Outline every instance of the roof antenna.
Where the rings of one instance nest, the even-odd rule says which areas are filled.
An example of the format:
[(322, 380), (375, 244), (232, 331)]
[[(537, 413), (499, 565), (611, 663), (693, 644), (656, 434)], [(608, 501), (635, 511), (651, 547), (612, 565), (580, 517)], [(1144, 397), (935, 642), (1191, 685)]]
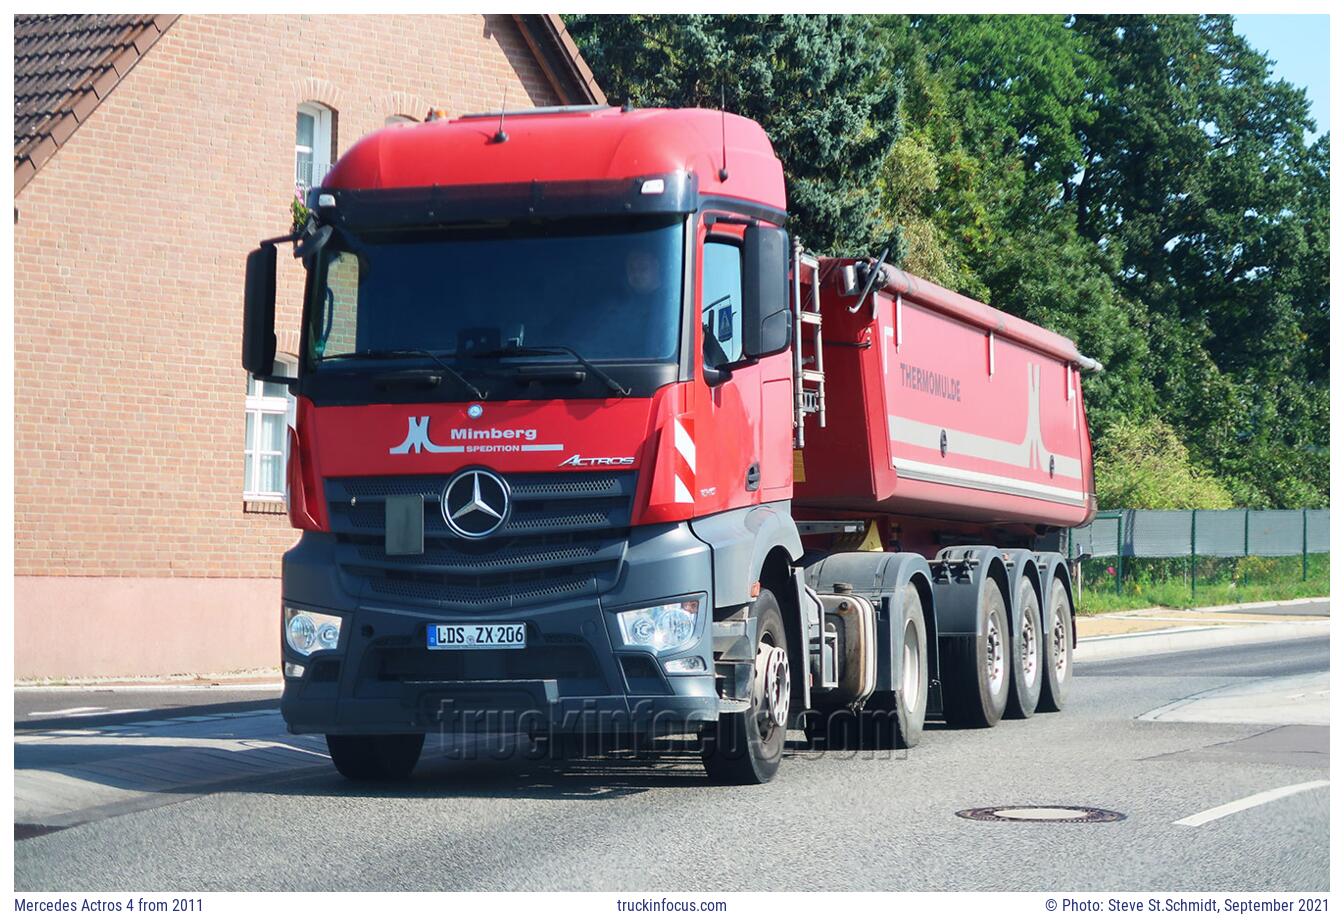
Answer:
[(727, 181), (729, 175), (727, 167), (726, 152), (726, 92), (724, 83), (721, 79), (721, 107), (720, 111), (721, 117), (721, 158), (722, 165), (718, 172), (718, 177), (721, 182)]
[(504, 131), (504, 119), (507, 102), (507, 94), (508, 88), (506, 84), (502, 101), (497, 132), (496, 132), (490, 143), (505, 143), (509, 138), (508, 134)]

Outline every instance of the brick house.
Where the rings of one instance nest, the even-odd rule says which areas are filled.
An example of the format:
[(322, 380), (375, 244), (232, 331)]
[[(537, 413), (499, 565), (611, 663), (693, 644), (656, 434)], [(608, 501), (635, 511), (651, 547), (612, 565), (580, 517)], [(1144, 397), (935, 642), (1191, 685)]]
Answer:
[[(15, 660), (17, 678), (213, 672), (275, 666), (278, 661), (279, 558), (295, 538), (284, 512), (284, 431), (290, 400), (286, 389), (249, 380), (239, 365), (244, 256), (260, 238), (287, 232), (295, 187), (319, 180), (330, 163), (359, 137), (391, 123), (422, 120), (432, 107), (456, 114), (510, 107), (606, 101), (556, 15), (330, 16), (19, 15), (15, 19)], [(282, 266), (278, 323), (281, 352), (296, 352), (301, 274), (293, 264)]]

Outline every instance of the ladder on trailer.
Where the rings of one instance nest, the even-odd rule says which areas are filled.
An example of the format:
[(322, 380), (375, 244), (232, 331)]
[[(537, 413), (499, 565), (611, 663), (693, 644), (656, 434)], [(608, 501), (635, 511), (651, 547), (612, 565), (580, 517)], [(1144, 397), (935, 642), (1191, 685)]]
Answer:
[[(793, 290), (794, 318), (793, 354), (794, 410), (794, 447), (801, 449), (805, 443), (805, 417), (817, 413), (820, 427), (826, 427), (825, 375), (823, 358), (822, 321), (820, 309), (820, 271), (817, 257), (805, 252), (800, 241), (794, 239), (793, 244)], [(804, 330), (810, 333), (812, 346), (810, 357), (803, 356)], [(807, 296), (805, 301), (803, 273), (805, 267), (810, 270), (810, 280), (806, 286)]]

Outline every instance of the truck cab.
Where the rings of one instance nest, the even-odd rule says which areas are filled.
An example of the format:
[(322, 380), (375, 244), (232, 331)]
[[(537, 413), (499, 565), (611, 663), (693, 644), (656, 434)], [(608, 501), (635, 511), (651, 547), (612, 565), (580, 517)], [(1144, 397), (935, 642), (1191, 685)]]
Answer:
[[(717, 724), (725, 698), (745, 706), (739, 668), (715, 673), (712, 623), (739, 613), (759, 594), (760, 571), (714, 558), (776, 554), (782, 574), (801, 548), (789, 514), (793, 430), (783, 173), (761, 128), (747, 119), (708, 111), (634, 111), (597, 107), (475, 116), (377, 132), (354, 145), (310, 197), (312, 220), (294, 242), (307, 274), (290, 452), (289, 515), (303, 536), (283, 560), (284, 717), (295, 732), (320, 732), (361, 753), (351, 772), (367, 772), (430, 728), (514, 730), (531, 733), (694, 730)], [(268, 368), (273, 349), (273, 242), (249, 264), (249, 344), (254, 370)]]

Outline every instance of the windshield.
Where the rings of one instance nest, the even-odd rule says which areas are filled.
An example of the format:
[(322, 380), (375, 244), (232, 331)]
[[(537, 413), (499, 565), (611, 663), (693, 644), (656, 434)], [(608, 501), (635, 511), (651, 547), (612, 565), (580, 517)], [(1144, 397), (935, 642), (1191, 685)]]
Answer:
[[(377, 357), (379, 353), (419, 350), (447, 357), (494, 352), (496, 360), (510, 349), (566, 346), (590, 361), (671, 362), (677, 357), (680, 334), (682, 223), (678, 217), (634, 221), (554, 222), (482, 229), (352, 236), (338, 232), (321, 254), (309, 309), (308, 367), (352, 364), (356, 356)], [(562, 353), (544, 360), (573, 361)]]

